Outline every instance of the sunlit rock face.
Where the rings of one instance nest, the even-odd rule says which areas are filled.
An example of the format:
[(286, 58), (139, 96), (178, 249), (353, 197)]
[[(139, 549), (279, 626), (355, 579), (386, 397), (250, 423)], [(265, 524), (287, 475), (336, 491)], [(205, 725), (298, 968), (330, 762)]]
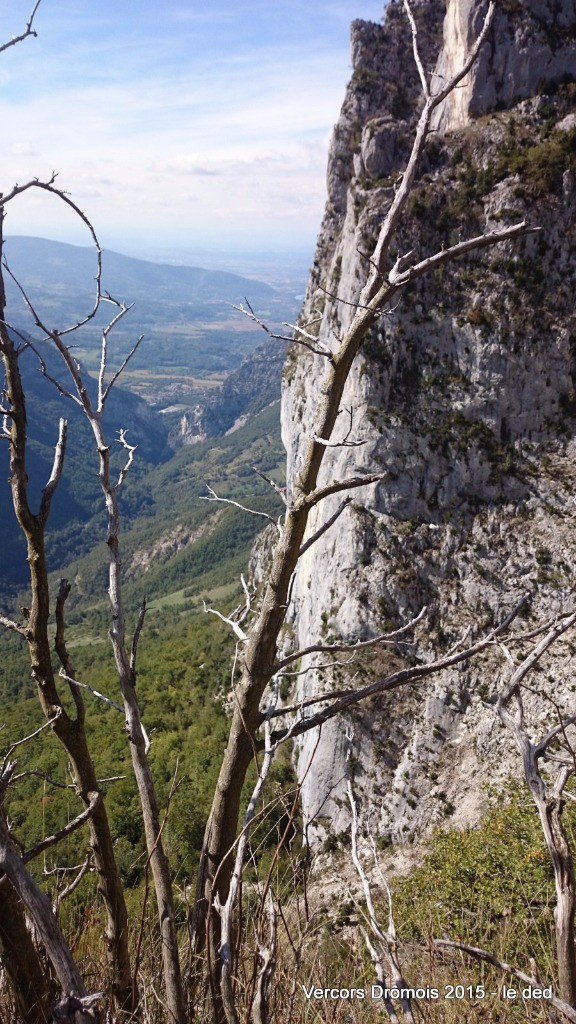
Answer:
[[(501, 5), (474, 73), (439, 115), (397, 243), (397, 252), (415, 251), (420, 258), (460, 239), (527, 218), (542, 230), (456, 264), (412, 285), (367, 340), (348, 382), (336, 437), (348, 437), (363, 445), (328, 449), (321, 482), (381, 470), (382, 481), (358, 491), (336, 525), (306, 552), (294, 582), (287, 649), (297, 649), (319, 641), (366, 639), (402, 625), (427, 607), (425, 616), (405, 645), (387, 645), (326, 670), (326, 654), (303, 660), (292, 682), (295, 699), (376, 680), (409, 661), (445, 654), (466, 633), (475, 638), (501, 620), (526, 592), (533, 602), (521, 626), (554, 614), (570, 600), (576, 554), (574, 532), (576, 329), (573, 306), (576, 273), (574, 155), (576, 148), (575, 3), (509, 2)], [(307, 833), (313, 844), (348, 827), (345, 779), (352, 774), (364, 826), (397, 842), (443, 821), (462, 824), (473, 821), (483, 803), (486, 778), (512, 770), (515, 760), (496, 721), (493, 705), (501, 659), (496, 648), (479, 660), (435, 675), (420, 686), (374, 698), (362, 710), (302, 737), (297, 752)], [(354, 22), (352, 29), (353, 74), (329, 152), (327, 204), (301, 322), (319, 319), (319, 340), (333, 349), (352, 317), (378, 231), (409, 150), (420, 98), (411, 34), (400, 3), (388, 5), (383, 26)], [(480, 27), (486, 3), (453, 0), (415, 5), (424, 65), (447, 77)], [(282, 415), (290, 478), (294, 476), (312, 428), (326, 366), (322, 358), (296, 347), (285, 365)], [(559, 702), (568, 701), (572, 684), (566, 646), (560, 644), (536, 681), (551, 677)], [(339, 494), (317, 508), (309, 527), (311, 533), (338, 508)], [(541, 724), (552, 711), (543, 696), (529, 698), (528, 714)]]
[[(574, 27), (576, 20), (576, 3), (572, 0), (508, 0), (498, 6), (488, 44), (483, 49), (479, 59), (463, 86), (454, 92), (445, 105), (436, 123), (446, 129), (464, 127), (469, 121), (498, 109), (509, 108), (519, 101), (546, 91), (565, 78), (576, 76), (576, 51)], [(448, 79), (462, 66), (466, 53), (480, 31), (487, 5), (473, 0), (447, 0), (442, 52), (436, 72)]]

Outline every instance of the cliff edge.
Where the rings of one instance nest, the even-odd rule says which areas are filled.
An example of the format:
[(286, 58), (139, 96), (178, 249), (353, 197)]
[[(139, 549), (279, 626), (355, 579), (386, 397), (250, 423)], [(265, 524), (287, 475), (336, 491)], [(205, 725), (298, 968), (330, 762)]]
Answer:
[[(526, 622), (532, 624), (565, 608), (572, 598), (576, 560), (574, 526), (576, 399), (576, 327), (573, 298), (576, 286), (576, 5), (572, 2), (503, 0), (474, 72), (439, 114), (398, 240), (398, 251), (425, 255), (465, 237), (526, 218), (543, 230), (514, 243), (503, 243), (483, 257), (469, 257), (413, 284), (369, 337), (347, 385), (342, 412), (342, 438), (349, 427), (362, 446), (330, 449), (322, 481), (381, 470), (385, 479), (358, 492), (335, 528), (310, 547), (300, 564), (292, 593), (290, 646), (303, 647), (322, 638), (364, 639), (403, 624), (426, 606), (426, 617), (411, 645), (389, 646), (327, 670), (312, 658), (303, 662), (293, 685), (296, 699), (380, 677), (393, 666), (449, 650), (463, 635), (476, 636), (501, 620), (526, 592), (532, 596)], [(515, 756), (498, 725), (494, 710), (496, 659), (490, 656), (435, 677), (419, 687), (374, 698), (371, 705), (302, 738), (296, 755), (303, 780), (302, 801), (308, 836), (315, 843), (348, 825), (344, 780), (352, 772), (364, 823), (385, 840), (398, 841), (446, 820), (462, 825), (474, 821), (484, 801), (484, 782), (515, 769)], [(389, 3), (382, 26), (358, 21), (352, 25), (353, 74), (329, 151), (327, 204), (301, 322), (322, 318), (318, 337), (329, 347), (348, 324), (367, 273), (367, 260), (409, 150), (420, 98), (410, 32), (401, 3)], [(448, 75), (476, 34), (487, 5), (481, 0), (433, 0), (415, 5), (424, 66)], [(284, 371), (282, 420), (290, 477), (297, 468), (303, 439), (310, 430), (323, 370), (322, 359), (299, 347), (290, 353)], [(573, 686), (564, 643), (545, 666), (561, 705)], [(309, 524), (310, 533), (334, 511), (340, 500), (328, 498)], [(535, 722), (544, 723), (552, 709), (537, 695), (531, 710)], [(354, 733), (352, 758), (347, 758), (346, 727)]]

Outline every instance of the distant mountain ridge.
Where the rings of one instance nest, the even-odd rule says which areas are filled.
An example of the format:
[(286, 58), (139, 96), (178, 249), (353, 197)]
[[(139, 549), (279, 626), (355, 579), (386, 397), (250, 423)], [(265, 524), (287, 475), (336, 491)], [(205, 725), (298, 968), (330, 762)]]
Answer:
[[(264, 282), (223, 271), (155, 263), (104, 250), (102, 261), (102, 289), (131, 307), (110, 338), (110, 365), (116, 370), (140, 334), (146, 339), (123, 376), (123, 385), (160, 408), (179, 402), (193, 407), (206, 380), (211, 386), (225, 377), (261, 343), (261, 332), (234, 308), (248, 299), (260, 316), (274, 325), (297, 315), (299, 305), (293, 284), (274, 288)], [(11, 271), (49, 327), (70, 326), (85, 316), (92, 307), (95, 293), (96, 257), (93, 249), (26, 236), (11, 236), (5, 242), (4, 253)], [(115, 311), (108, 303), (103, 303), (98, 315), (75, 336), (76, 351), (86, 369), (94, 375), (98, 372), (102, 326)], [(35, 334), (34, 321), (15, 282), (6, 274), (8, 320)]]
[[(155, 288), (157, 300), (173, 295), (174, 289), (187, 291), (188, 301), (203, 302), (207, 300), (242, 301), (248, 289), (255, 298), (270, 297), (275, 291), (269, 285), (230, 272), (207, 270), (202, 268), (159, 263), (127, 256), (105, 248), (103, 252), (103, 287), (113, 295), (125, 301), (150, 300), (150, 286)], [(24, 271), (28, 282), (41, 282), (43, 287), (55, 287), (60, 290), (64, 287), (80, 288), (91, 294), (91, 283), (96, 271), (96, 259), (93, 247), (73, 245), (32, 236), (7, 236), (5, 243), (5, 254), (13, 272), (19, 277), (19, 271)], [(9, 279), (6, 284), (8, 294), (16, 294), (15, 286)]]
[[(148, 483), (155, 467), (164, 466), (170, 479), (172, 452), (168, 446), (168, 434), (187, 409), (198, 410), (207, 405), (205, 437), (218, 435), (253, 416), (280, 395), (281, 355), (279, 346), (259, 354), (254, 363), (244, 363), (262, 339), (262, 333), (239, 314), (233, 322), (231, 304), (244, 302), (246, 294), (268, 321), (275, 302), (282, 305), (277, 292), (268, 285), (235, 274), (192, 267), (161, 265), (106, 251), (103, 260), (103, 288), (135, 304), (110, 343), (112, 371), (141, 332), (146, 340), (111, 396), (108, 412), (108, 435), (112, 440), (120, 428), (128, 429), (130, 441), (139, 447), (123, 500), (125, 521), (158, 512), (150, 506)], [(41, 374), (30, 351), (22, 357), (29, 427), (28, 471), (35, 503), (50, 474), (59, 416), (68, 416), (70, 440), (62, 482), (56, 495), (49, 530), (50, 565), (56, 567), (88, 553), (100, 531), (100, 494), (90, 432), (74, 404), (65, 401)], [(4, 249), (9, 264), (50, 326), (69, 324), (92, 307), (96, 256), (90, 248), (23, 236), (9, 238)], [(9, 491), (0, 491), (0, 570), (7, 590), (24, 585), (27, 577), (24, 544), (11, 508)], [(100, 327), (96, 324), (69, 337), (77, 357), (94, 385), (100, 358)], [(26, 308), (13, 280), (6, 274), (9, 321), (20, 331), (38, 339), (39, 331), (25, 318)], [(43, 355), (55, 377), (61, 376), (60, 364), (45, 343)], [(165, 408), (164, 394), (183, 411), (166, 417), (157, 410)], [(0, 472), (8, 476), (7, 445), (0, 453)], [(241, 431), (234, 450), (243, 444)], [(278, 409), (273, 417), (277, 434)], [(102, 312), (109, 317), (109, 305)]]

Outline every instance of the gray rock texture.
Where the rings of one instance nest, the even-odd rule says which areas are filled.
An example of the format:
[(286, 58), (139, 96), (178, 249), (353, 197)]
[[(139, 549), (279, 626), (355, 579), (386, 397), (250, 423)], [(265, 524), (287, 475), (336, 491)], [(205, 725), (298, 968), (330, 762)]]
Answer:
[[(358, 492), (336, 526), (307, 551), (294, 582), (287, 649), (305, 647), (319, 638), (365, 639), (403, 624), (426, 606), (426, 618), (408, 645), (390, 645), (327, 670), (325, 656), (303, 662), (292, 684), (295, 698), (379, 678), (396, 666), (445, 652), (467, 632), (477, 637), (503, 618), (526, 592), (533, 598), (523, 625), (557, 613), (572, 601), (576, 552), (574, 533), (576, 330), (574, 295), (576, 291), (576, 88), (570, 81), (576, 71), (574, 3), (530, 3), (501, 3), (491, 39), (469, 85), (444, 112), (430, 143), (396, 247), (423, 257), (458, 239), (526, 217), (542, 231), (460, 262), (412, 285), (367, 340), (349, 381), (343, 403), (341, 437), (349, 428), (348, 408), (353, 410), (352, 437), (366, 441), (361, 447), (330, 449), (321, 481), (381, 470), (385, 479)], [(517, 769), (517, 761), (496, 720), (493, 703), (501, 657), (496, 649), (481, 660), (436, 676), (418, 687), (373, 699), (370, 705), (301, 738), (297, 754), (308, 834), (313, 843), (349, 827), (344, 778), (353, 773), (364, 825), (396, 842), (446, 820), (460, 825), (473, 821), (483, 803), (485, 779)], [(327, 205), (302, 317), (306, 323), (321, 313), (320, 340), (331, 347), (349, 322), (367, 272), (367, 260), (408, 151), (419, 100), (417, 76), (411, 60), (411, 37), (399, 3), (388, 5), (384, 25), (352, 24), (353, 75), (329, 153)], [(323, 360), (300, 348), (291, 352), (285, 365), (282, 416), (290, 477), (297, 468), (306, 436), (310, 434), (324, 370)], [(425, 67), (453, 68), (477, 28), (486, 4), (470, 0), (449, 0), (445, 23), (443, 2), (416, 5)], [(543, 694), (548, 677), (562, 707), (573, 689), (567, 644), (559, 646), (543, 668), (528, 712), (540, 727), (552, 710)], [(340, 496), (324, 501), (309, 528), (312, 532), (339, 505)], [(354, 732), (352, 759), (347, 760), (346, 727)]]
[[(446, 129), (464, 127), (471, 117), (479, 117), (499, 108), (509, 108), (519, 101), (547, 90), (563, 79), (576, 76), (576, 4), (573, 0), (505, 0), (497, 8), (492, 30), (475, 66), (463, 87), (454, 92), (445, 104), (436, 123)], [(449, 78), (463, 62), (464, 55), (479, 32), (488, 4), (472, 0), (448, 0), (444, 28), (443, 48), (436, 72)]]

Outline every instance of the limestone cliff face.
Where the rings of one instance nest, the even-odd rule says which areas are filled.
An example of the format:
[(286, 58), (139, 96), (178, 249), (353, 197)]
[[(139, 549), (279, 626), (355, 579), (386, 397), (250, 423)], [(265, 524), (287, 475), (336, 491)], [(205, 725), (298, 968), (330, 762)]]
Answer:
[[(482, 116), (503, 107), (507, 108), (523, 99), (533, 96), (576, 74), (576, 49), (575, 44), (576, 3), (572, 0), (507, 0), (498, 7), (490, 40), (464, 86), (452, 94), (436, 122), (446, 129), (465, 127), (471, 118)], [(480, 30), (487, 5), (473, 0), (448, 0), (444, 26), (443, 48), (436, 72), (449, 77), (462, 65), (464, 55)]]
[[(295, 580), (292, 602), (293, 644), (303, 648), (321, 636), (363, 639), (406, 622), (425, 605), (429, 611), (413, 645), (386, 649), (327, 671), (309, 660), (294, 684), (300, 696), (380, 676), (408, 658), (446, 651), (468, 630), (475, 636), (502, 618), (528, 590), (533, 594), (530, 623), (565, 606), (573, 592), (576, 545), (574, 529), (576, 338), (574, 299), (576, 284), (576, 85), (576, 10), (574, 2), (503, 2), (475, 74), (440, 115), (397, 247), (424, 256), (462, 237), (526, 217), (543, 231), (415, 283), (369, 338), (349, 381), (343, 406), (354, 410), (352, 437), (366, 441), (361, 447), (331, 449), (323, 472), (325, 480), (381, 469), (386, 479), (358, 493), (335, 527), (308, 550)], [(395, 841), (445, 819), (466, 823), (477, 814), (488, 769), (510, 770), (515, 757), (505, 751), (491, 701), (495, 688), (496, 654), (437, 677), (416, 689), (380, 697), (346, 723), (334, 722), (304, 737), (297, 752), (301, 774), (315, 757), (304, 783), (303, 805), (311, 839), (344, 829), (348, 821), (343, 780), (353, 770), (364, 821)], [(371, 251), (409, 146), (418, 103), (418, 82), (411, 58), (411, 38), (399, 3), (389, 4), (383, 26), (354, 22), (352, 29), (353, 74), (329, 154), (327, 206), (302, 317), (307, 322), (321, 312), (320, 339), (331, 346), (350, 318), (367, 271), (364, 253)], [(425, 65), (447, 74), (477, 30), (486, 4), (473, 0), (429, 1), (416, 6)], [(322, 360), (301, 349), (290, 354), (284, 373), (283, 430), (291, 476), (312, 423), (323, 373)], [(563, 646), (546, 667), (561, 701), (570, 695), (571, 672)], [(318, 509), (311, 531), (337, 508), (339, 497)], [(353, 759), (346, 762), (345, 724), (354, 729)], [(542, 722), (550, 707), (536, 696), (531, 713)], [(349, 428), (348, 413), (342, 411), (342, 437)]]

